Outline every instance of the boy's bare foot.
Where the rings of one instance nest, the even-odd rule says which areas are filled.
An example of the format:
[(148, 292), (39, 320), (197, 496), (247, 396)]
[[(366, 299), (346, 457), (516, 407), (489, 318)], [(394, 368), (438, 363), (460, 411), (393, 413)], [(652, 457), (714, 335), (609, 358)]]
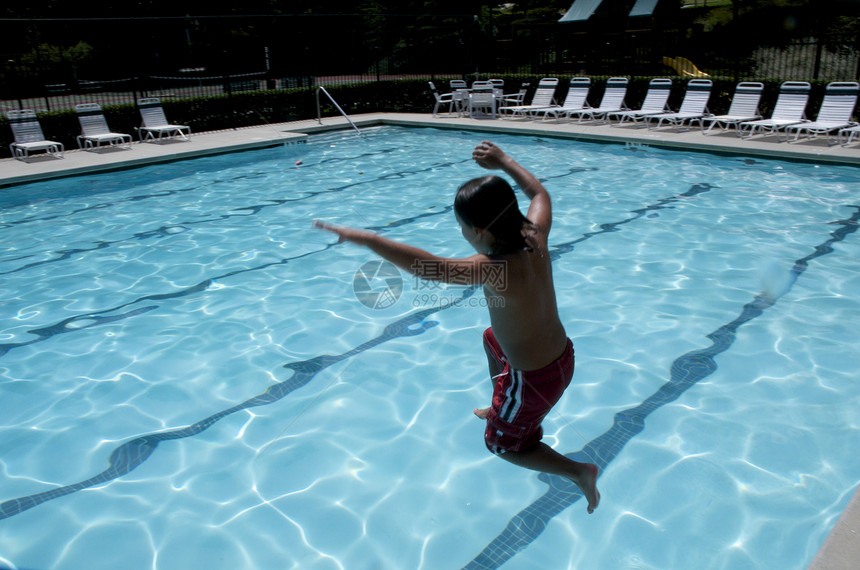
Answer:
[(588, 502), (588, 513), (591, 514), (597, 508), (600, 501), (600, 494), (596, 487), (596, 483), (599, 470), (597, 466), (590, 463), (583, 464), (582, 472), (577, 479), (572, 479), (580, 488)]
[(485, 420), (491, 408), (487, 408), (481, 409), (476, 408), (472, 411), (478, 418), (483, 419)]

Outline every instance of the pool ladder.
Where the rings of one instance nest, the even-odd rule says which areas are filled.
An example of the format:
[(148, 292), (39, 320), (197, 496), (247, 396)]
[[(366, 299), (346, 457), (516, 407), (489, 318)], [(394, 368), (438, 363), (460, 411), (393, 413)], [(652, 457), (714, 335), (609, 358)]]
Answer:
[(322, 125), (320, 105), (320, 91), (322, 91), (336, 108), (356, 131), (360, 134), (362, 133), (323, 86), (318, 86), (316, 92), (316, 102), (318, 122)]

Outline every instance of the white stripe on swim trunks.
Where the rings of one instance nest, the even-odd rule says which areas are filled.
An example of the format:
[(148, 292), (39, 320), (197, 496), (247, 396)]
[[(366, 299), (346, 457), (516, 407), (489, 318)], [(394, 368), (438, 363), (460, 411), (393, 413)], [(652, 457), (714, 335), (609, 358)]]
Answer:
[(518, 413), (522, 405), (522, 397), (524, 381), (523, 372), (519, 370), (511, 370), (511, 384), (506, 391), (506, 398), (505, 402), (500, 410), (499, 417), (505, 421), (510, 422)]

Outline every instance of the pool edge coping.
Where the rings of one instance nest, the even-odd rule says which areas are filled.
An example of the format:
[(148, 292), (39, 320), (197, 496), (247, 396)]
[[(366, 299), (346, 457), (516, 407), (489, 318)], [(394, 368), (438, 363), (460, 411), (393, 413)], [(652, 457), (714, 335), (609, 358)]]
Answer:
[(860, 560), (860, 510), (860, 486), (854, 492), (852, 497), (816, 554), (807, 570), (851, 570), (856, 569), (857, 560)]
[(0, 188), (63, 177), (99, 173), (206, 156), (303, 142), (309, 135), (352, 128), (353, 123), (359, 128), (389, 125), (426, 128), (431, 127), (447, 129), (552, 137), (611, 144), (631, 144), (639, 146), (737, 156), (745, 156), (841, 166), (860, 166), (860, 145), (846, 147), (826, 146), (822, 138), (797, 143), (779, 142), (771, 137), (762, 137), (752, 140), (741, 140), (733, 133), (704, 136), (698, 128), (685, 131), (610, 126), (587, 123), (528, 120), (479, 119), (408, 113), (371, 113), (352, 117), (352, 124), (345, 117), (329, 117), (318, 120), (306, 120), (192, 134), (190, 142), (150, 143), (135, 142), (131, 149), (96, 153), (75, 149), (67, 151), (64, 159), (38, 157), (34, 162), (26, 163), (10, 158), (0, 160)]
[[(247, 140), (241, 140), (243, 136), (240, 131), (221, 131), (200, 133), (192, 136), (192, 143), (203, 139), (204, 144), (189, 144), (184, 141), (172, 141), (160, 144), (136, 142), (130, 150), (108, 150), (104, 153), (92, 152), (76, 149), (65, 152), (67, 156), (62, 159), (42, 159), (35, 162), (25, 163), (12, 158), (0, 160), (0, 166), (9, 165), (19, 170), (17, 174), (6, 176), (0, 173), (0, 191), (7, 187), (59, 178), (104, 173), (215, 155), (252, 150), (305, 142), (308, 138), (308, 134), (276, 130), (270, 133), (251, 137)], [(20, 172), (21, 168), (38, 168), (38, 165), (48, 165), (43, 171), (29, 172)], [(218, 142), (225, 133), (231, 134), (226, 142)], [(126, 154), (139, 149), (144, 151), (130, 155)]]
[(386, 124), (420, 127), (433, 127), (513, 134), (548, 136), (590, 142), (616, 144), (636, 144), (647, 147), (700, 152), (734, 156), (745, 156), (843, 166), (860, 166), (860, 146), (841, 147), (837, 145), (823, 147), (824, 139), (804, 140), (798, 143), (790, 143), (765, 137), (752, 140), (740, 139), (731, 130), (729, 134), (703, 135), (698, 128), (684, 131), (652, 130), (637, 126), (616, 126), (569, 123), (557, 123), (537, 121), (454, 119), (417, 119), (394, 115), (388, 115), (381, 120)]

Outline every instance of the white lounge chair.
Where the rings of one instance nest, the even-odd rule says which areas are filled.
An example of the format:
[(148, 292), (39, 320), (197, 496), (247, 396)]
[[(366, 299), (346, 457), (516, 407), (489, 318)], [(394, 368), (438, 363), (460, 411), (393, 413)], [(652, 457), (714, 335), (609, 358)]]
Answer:
[(91, 151), (99, 151), (104, 143), (109, 147), (115, 147), (127, 149), (131, 148), (132, 137), (128, 134), (111, 132), (108, 126), (100, 105), (95, 103), (76, 104), (77, 116), (82, 129), (82, 134), (77, 136), (77, 142), (80, 149)]
[(838, 133), (838, 140), (839, 144), (845, 146), (849, 144), (853, 141), (855, 137), (860, 137), (860, 125), (841, 129)]
[(145, 98), (138, 101), (138, 105), (143, 123), (139, 130), (140, 137), (141, 141), (150, 141), (159, 143), (166, 139), (170, 139), (175, 137), (188, 142), (190, 135), (190, 127), (182, 125), (169, 124), (166, 118), (159, 98)]
[(709, 114), (707, 107), (710, 97), (712, 86), (712, 81), (707, 79), (691, 79), (688, 83), (683, 101), (678, 112), (672, 113), (661, 113), (644, 117), (648, 125), (652, 129), (652, 122), (657, 121), (653, 128), (659, 128), (664, 125), (678, 128), (688, 122), (691, 126), (695, 122), (699, 123), (700, 129), (703, 125), (702, 119)]
[(627, 93), (628, 79), (625, 77), (612, 77), (607, 80), (605, 88), (600, 104), (596, 107), (583, 108), (579, 110), (569, 111), (566, 114), (568, 118), (578, 117), (579, 122), (587, 120), (602, 120), (606, 118), (607, 114), (627, 110), (624, 102)]
[(561, 105), (542, 109), (536, 109), (530, 112), (536, 117), (542, 114), (543, 120), (547, 120), (551, 116), (557, 119), (562, 115), (566, 115), (569, 111), (578, 111), (589, 107), (587, 100), (591, 85), (591, 80), (587, 77), (575, 77), (570, 80), (569, 88), (565, 99)]
[(432, 114), (433, 117), (437, 116), (438, 109), (443, 105), (448, 104), (448, 114), (451, 115), (455, 107), (455, 102), (453, 97), (454, 93), (453, 92), (445, 93), (441, 93), (440, 94), (433, 81), (428, 82), (428, 83), (435, 100), (435, 103)]
[(27, 162), (29, 161), (30, 153), (34, 151), (43, 151), (57, 158), (63, 158), (64, 145), (59, 142), (48, 140), (44, 137), (40, 124), (34, 111), (29, 109), (7, 111), (7, 115), (15, 141), (10, 144), (10, 150), (14, 158)]
[(786, 137), (790, 138), (791, 131), (795, 130), (795, 135), (792, 141), (797, 141), (803, 133), (812, 138), (822, 134), (826, 135), (828, 145), (835, 144), (839, 141), (831, 142), (830, 133), (838, 133), (839, 130), (856, 125), (851, 119), (857, 102), (860, 85), (856, 82), (831, 82), (826, 86), (824, 97), (815, 121), (793, 125), (786, 126)]
[(738, 137), (751, 138), (757, 131), (763, 134), (773, 134), (788, 126), (805, 122), (805, 109), (807, 104), (811, 86), (808, 82), (788, 81), (781, 84), (780, 91), (771, 118), (752, 121), (745, 121), (738, 124)]
[(758, 108), (764, 86), (762, 82), (742, 82), (737, 85), (727, 114), (715, 116), (704, 117), (703, 121), (710, 123), (707, 129), (702, 131), (706, 136), (716, 126), (721, 126), (722, 132), (734, 124), (735, 128), (740, 123), (761, 119)]
[(557, 78), (542, 78), (529, 105), (518, 105), (502, 107), (499, 110), (502, 116), (509, 115), (512, 117), (519, 116), (525, 117), (530, 112), (537, 109), (545, 109), (554, 105), (554, 95), (558, 82)]
[(665, 78), (655, 78), (650, 81), (648, 90), (640, 109), (636, 110), (619, 111), (607, 113), (607, 119), (611, 120), (614, 117), (618, 119), (616, 126), (624, 123), (628, 121), (635, 123), (644, 122), (647, 116), (671, 111), (667, 106), (667, 102), (669, 97), (672, 85), (671, 79)]

